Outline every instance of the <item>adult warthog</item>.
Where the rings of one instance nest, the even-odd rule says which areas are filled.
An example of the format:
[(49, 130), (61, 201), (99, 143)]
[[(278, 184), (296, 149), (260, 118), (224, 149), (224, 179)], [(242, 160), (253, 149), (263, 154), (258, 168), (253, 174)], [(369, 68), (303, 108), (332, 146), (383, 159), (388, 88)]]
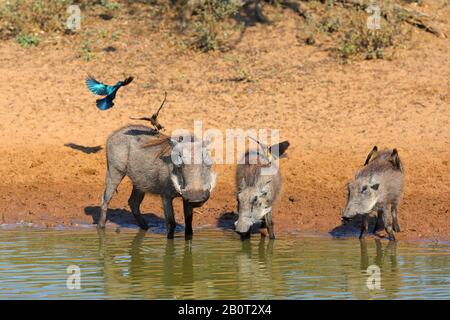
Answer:
[(108, 205), (119, 184), (126, 175), (130, 178), (134, 187), (128, 201), (131, 210), (141, 229), (149, 229), (140, 212), (140, 205), (146, 193), (159, 194), (162, 200), (166, 222), (168, 240), (173, 238), (176, 225), (173, 208), (173, 198), (182, 197), (184, 210), (185, 224), (185, 238), (188, 240), (193, 238), (192, 224), (193, 208), (201, 206), (208, 200), (216, 182), (216, 174), (211, 171), (212, 161), (207, 148), (208, 142), (199, 141), (196, 137), (190, 135), (173, 137), (161, 135), (148, 127), (140, 125), (130, 125), (116, 131), (108, 138), (106, 146), (107, 165), (106, 186), (101, 207), (101, 214), (98, 223), (98, 228), (104, 228), (107, 218), (106, 214)]

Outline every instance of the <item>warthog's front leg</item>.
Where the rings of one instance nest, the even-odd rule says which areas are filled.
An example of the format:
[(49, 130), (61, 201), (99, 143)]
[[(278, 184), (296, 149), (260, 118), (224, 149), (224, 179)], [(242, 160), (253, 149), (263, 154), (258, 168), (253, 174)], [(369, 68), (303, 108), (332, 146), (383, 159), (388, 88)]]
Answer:
[(368, 214), (364, 214), (362, 215), (361, 230), (359, 238), (360, 239), (364, 238), (365, 235), (368, 230)]
[(270, 212), (266, 214), (265, 218), (266, 226), (268, 230), (269, 235), (269, 239), (275, 239), (273, 223), (272, 218), (272, 209)]
[(385, 227), (385, 231), (387, 232), (389, 239), (390, 240), (394, 240), (395, 242), (395, 236), (391, 224), (389, 224), (388, 217), (388, 210), (386, 205), (382, 210), (383, 210), (383, 222)]
[(173, 198), (169, 196), (163, 194), (162, 198), (166, 223), (167, 231), (167, 239), (173, 239), (176, 225), (176, 223), (173, 210)]
[(374, 234), (383, 229), (383, 211), (379, 209), (377, 211), (377, 216), (375, 226), (373, 232)]
[(185, 223), (185, 240), (192, 240), (193, 234), (192, 224), (193, 214), (193, 209), (189, 202), (183, 199), (183, 204)]
[(140, 205), (144, 198), (145, 194), (145, 193), (139, 190), (133, 186), (133, 189), (129, 199), (128, 202), (131, 209), (132, 213), (137, 221), (138, 224), (141, 229), (146, 230), (149, 228), (147, 224), (143, 218), (140, 211)]

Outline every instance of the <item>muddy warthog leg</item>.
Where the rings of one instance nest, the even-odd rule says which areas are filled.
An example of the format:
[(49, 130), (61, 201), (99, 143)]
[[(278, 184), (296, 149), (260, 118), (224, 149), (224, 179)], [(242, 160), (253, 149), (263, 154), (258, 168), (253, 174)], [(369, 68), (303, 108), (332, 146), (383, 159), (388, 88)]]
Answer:
[(147, 224), (141, 214), (140, 209), (140, 205), (144, 198), (145, 194), (145, 193), (139, 190), (133, 186), (133, 189), (128, 201), (128, 203), (135, 218), (138, 224), (141, 229), (146, 230), (149, 228)]
[(361, 226), (361, 230), (359, 238), (360, 239), (364, 238), (365, 234), (368, 230), (368, 214), (363, 214), (362, 219)]
[(385, 207), (381, 210), (383, 210), (383, 222), (385, 227), (385, 231), (386, 231), (389, 237), (389, 240), (394, 240), (395, 242), (395, 238), (393, 230), (391, 224), (389, 224), (388, 219), (388, 211), (387, 207)]
[(272, 218), (272, 211), (270, 211), (270, 212), (266, 214), (265, 219), (266, 225), (269, 235), (269, 239), (275, 239), (273, 223)]
[(167, 239), (173, 239), (176, 225), (176, 223), (173, 210), (173, 199), (169, 196), (163, 195), (162, 198), (164, 210), (165, 220), (166, 218), (167, 234)]
[(374, 235), (377, 231), (379, 231), (383, 229), (383, 211), (381, 210), (377, 210), (377, 216), (375, 226), (373, 231)]
[(397, 203), (392, 203), (391, 206), (391, 211), (393, 226), (394, 231), (396, 232), (400, 232), (400, 227), (398, 222), (397, 209)]
[(193, 234), (192, 224), (193, 214), (193, 209), (189, 202), (183, 199), (183, 206), (185, 222), (185, 240), (192, 240)]
[(100, 216), (97, 225), (98, 228), (104, 228), (106, 223), (107, 217), (107, 211), (108, 205), (113, 195), (124, 176), (123, 174), (113, 168), (108, 168), (106, 176), (106, 185), (102, 201), (101, 208)]

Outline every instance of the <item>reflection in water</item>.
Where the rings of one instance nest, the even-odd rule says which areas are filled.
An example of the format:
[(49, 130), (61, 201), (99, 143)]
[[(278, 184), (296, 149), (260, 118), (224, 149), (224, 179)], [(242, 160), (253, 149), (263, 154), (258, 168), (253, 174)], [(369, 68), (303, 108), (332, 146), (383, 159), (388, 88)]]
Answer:
[(361, 260), (360, 267), (362, 272), (362, 276), (366, 281), (369, 276), (366, 272), (369, 266), (375, 265), (380, 268), (381, 276), (381, 290), (370, 290), (367, 286), (367, 282), (362, 281), (364, 287), (365, 284), (365, 290), (361, 290), (362, 295), (359, 295), (358, 298), (365, 299), (373, 298), (382, 293), (389, 299), (395, 299), (396, 297), (402, 282), (398, 268), (397, 255), (397, 241), (389, 241), (384, 249), (380, 240), (381, 239), (374, 239), (375, 245), (375, 255), (369, 253), (366, 239), (360, 239)]
[[(0, 230), (0, 299), (28, 298), (143, 299), (268, 299), (336, 298), (347, 299), (449, 298), (450, 270), (449, 246), (412, 244), (381, 241), (377, 239), (334, 239), (315, 237), (278, 239), (274, 241), (265, 238), (248, 240), (243, 242), (237, 239), (234, 233), (215, 230), (198, 232), (194, 241), (187, 242), (182, 239), (166, 240), (164, 236), (142, 231), (123, 231), (119, 233), (101, 230), (70, 231)], [(68, 290), (66, 286), (66, 267), (73, 264), (81, 268), (81, 290)], [(379, 265), (381, 273), (381, 290), (368, 290), (367, 285), (367, 268), (372, 265)]]
[[(117, 268), (118, 257), (115, 253), (117, 248), (107, 243), (114, 240), (113, 233), (108, 239), (108, 233), (103, 230), (99, 230), (99, 258), (103, 263), (104, 289), (108, 296), (130, 297), (141, 293), (143, 298), (151, 299), (160, 298), (203, 298), (206, 292), (212, 296), (225, 294), (234, 299), (247, 298), (251, 294), (255, 294), (254, 298), (266, 298), (274, 291), (282, 293), (284, 289), (278, 285), (284, 279), (280, 276), (272, 273), (271, 265), (274, 241), (270, 240), (266, 242), (265, 238), (261, 238), (256, 249), (251, 241), (234, 241), (236, 249), (225, 256), (207, 253), (202, 246), (198, 247), (191, 241), (167, 240), (164, 246), (164, 253), (160, 260), (145, 257), (145, 231), (139, 230), (129, 244), (129, 257), (126, 268)], [(194, 273), (194, 259), (193, 250), (201, 263), (200, 270)], [(226, 271), (220, 267), (220, 263), (226, 267), (221, 259), (225, 258), (229, 267)], [(155, 277), (154, 273), (160, 271), (160, 276)], [(123, 286), (127, 282), (132, 286)], [(119, 259), (125, 259), (124, 255)]]
[[(274, 291), (278, 285), (272, 285), (275, 283), (280, 283), (281, 278), (276, 276), (276, 273), (272, 273), (272, 260), (274, 241), (269, 239), (267, 246), (265, 237), (261, 237), (257, 247), (257, 256), (255, 254), (252, 242), (248, 240), (240, 242), (242, 245), (241, 250), (237, 250), (235, 254), (236, 268), (235, 273), (237, 277), (236, 281), (237, 285), (236, 292), (239, 293), (239, 297), (248, 297), (250, 292), (255, 292), (256, 296), (252, 296), (251, 298), (258, 299), (264, 299)], [(274, 275), (277, 279), (273, 279)]]

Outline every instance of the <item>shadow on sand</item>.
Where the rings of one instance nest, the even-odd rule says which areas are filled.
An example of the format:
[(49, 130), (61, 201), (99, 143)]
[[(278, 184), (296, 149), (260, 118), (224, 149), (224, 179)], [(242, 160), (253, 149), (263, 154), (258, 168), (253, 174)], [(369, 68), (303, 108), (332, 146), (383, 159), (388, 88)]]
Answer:
[(75, 150), (80, 151), (86, 154), (96, 153), (102, 150), (103, 148), (100, 146), (96, 146), (92, 147), (84, 146), (73, 143), (67, 143), (63, 145), (65, 146)]
[[(355, 218), (348, 222), (344, 222), (332, 229), (329, 233), (331, 235), (335, 238), (346, 237), (355, 237), (353, 236), (359, 237), (361, 229), (362, 216), (355, 216)], [(369, 216), (368, 219), (369, 226), (367, 235), (374, 234), (374, 230), (376, 222), (377, 216)], [(381, 230), (383, 227), (381, 225)]]
[[(138, 228), (137, 223), (133, 215), (130, 211), (123, 209), (108, 209), (107, 214), (107, 221), (115, 224), (120, 227), (131, 228)], [(153, 213), (143, 213), (141, 214), (149, 227), (149, 231), (153, 233), (158, 233), (166, 234), (166, 226), (164, 218), (160, 217)], [(94, 225), (97, 224), (100, 214), (100, 206), (89, 206), (84, 209), (85, 214), (92, 217)], [(184, 231), (184, 226), (177, 223), (175, 231), (178, 232)]]
[(233, 230), (235, 221), (237, 221), (238, 217), (238, 214), (232, 211), (228, 212), (225, 212), (220, 215), (217, 219), (217, 227), (222, 229), (229, 230)]
[[(224, 230), (230, 230), (234, 231), (235, 227), (235, 223), (238, 219), (239, 215), (233, 211), (229, 211), (221, 214), (217, 219), (217, 227)], [(252, 234), (257, 234), (261, 233), (261, 228), (266, 228), (264, 223), (262, 222), (260, 223), (256, 223), (252, 226), (251, 231)]]

